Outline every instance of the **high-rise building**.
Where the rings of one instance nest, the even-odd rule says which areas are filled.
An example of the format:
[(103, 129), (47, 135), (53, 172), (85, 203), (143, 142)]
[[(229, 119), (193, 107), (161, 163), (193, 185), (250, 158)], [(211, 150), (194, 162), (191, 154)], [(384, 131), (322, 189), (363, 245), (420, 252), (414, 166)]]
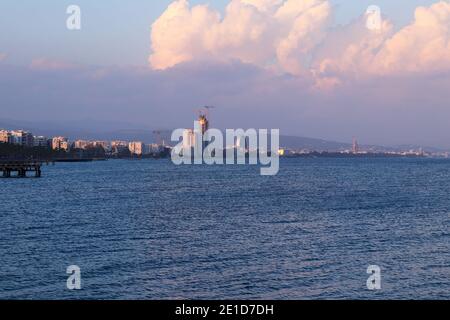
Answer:
[(9, 131), (5, 130), (0, 130), (0, 143), (10, 143), (11, 141), (11, 135)]
[(64, 137), (54, 137), (52, 140), (52, 149), (57, 150), (66, 150), (66, 152), (69, 148), (69, 146), (68, 139)]
[(135, 142), (130, 142), (128, 146), (129, 150), (130, 150), (131, 154), (137, 155), (141, 155), (145, 153), (145, 146), (143, 142), (137, 141), (133, 141)]
[(32, 134), (32, 133), (22, 130), (14, 130), (16, 131), (11, 131), (11, 143), (19, 145), (28, 147), (32, 147), (34, 144), (34, 138)]

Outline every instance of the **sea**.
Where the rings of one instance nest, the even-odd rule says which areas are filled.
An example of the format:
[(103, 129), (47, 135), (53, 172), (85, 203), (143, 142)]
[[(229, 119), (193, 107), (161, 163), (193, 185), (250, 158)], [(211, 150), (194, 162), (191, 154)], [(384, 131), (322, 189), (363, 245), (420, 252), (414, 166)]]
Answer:
[[(450, 160), (417, 158), (282, 158), (277, 176), (261, 176), (259, 165), (174, 165), (169, 159), (113, 160), (83, 163), (59, 163), (42, 167), (42, 178), (0, 178), (0, 299), (317, 299), (450, 299)], [(67, 283), (71, 274), (66, 269), (74, 265), (80, 269), (81, 290), (69, 290)], [(371, 265), (379, 268), (379, 287), (368, 287)]]

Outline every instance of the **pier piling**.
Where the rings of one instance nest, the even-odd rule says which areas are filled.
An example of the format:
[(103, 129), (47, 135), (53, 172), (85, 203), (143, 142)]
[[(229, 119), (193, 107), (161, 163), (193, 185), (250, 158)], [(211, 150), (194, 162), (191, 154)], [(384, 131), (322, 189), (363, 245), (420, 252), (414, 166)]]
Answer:
[(23, 178), (27, 177), (27, 172), (34, 171), (35, 175), (33, 175), (37, 178), (41, 177), (41, 168), (42, 162), (34, 160), (0, 160), (0, 171), (2, 171), (2, 176), (5, 178), (9, 178), (13, 176), (12, 173), (17, 172), (17, 178)]

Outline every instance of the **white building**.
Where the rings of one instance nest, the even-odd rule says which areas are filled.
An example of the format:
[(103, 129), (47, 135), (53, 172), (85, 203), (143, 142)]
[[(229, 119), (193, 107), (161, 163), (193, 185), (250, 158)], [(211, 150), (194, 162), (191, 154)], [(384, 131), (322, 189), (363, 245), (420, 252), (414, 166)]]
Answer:
[(66, 152), (69, 148), (69, 146), (68, 139), (64, 137), (54, 137), (52, 140), (52, 149), (57, 150), (66, 150)]
[(133, 141), (135, 142), (130, 142), (128, 146), (129, 150), (130, 150), (131, 154), (137, 155), (141, 155), (145, 153), (145, 146), (143, 142), (137, 141)]
[(0, 143), (10, 143), (11, 141), (11, 135), (9, 131), (5, 130), (0, 130)]

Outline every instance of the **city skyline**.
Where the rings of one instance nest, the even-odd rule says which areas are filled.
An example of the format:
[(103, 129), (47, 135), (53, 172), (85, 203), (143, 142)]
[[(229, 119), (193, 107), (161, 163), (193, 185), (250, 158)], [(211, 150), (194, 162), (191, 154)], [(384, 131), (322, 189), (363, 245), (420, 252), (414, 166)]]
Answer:
[[(157, 154), (162, 150), (174, 148), (178, 141), (171, 140), (171, 131), (153, 130), (152, 137), (148, 136), (141, 141), (136, 136), (129, 139), (115, 136), (108, 139), (71, 137), (61, 135), (55, 136), (36, 135), (29, 131), (21, 129), (6, 130), (0, 127), (0, 144), (7, 144), (18, 145), (28, 148), (39, 147), (68, 152), (74, 150), (86, 150), (100, 148), (107, 154), (119, 154), (126, 150), (131, 155), (139, 156)], [(396, 146), (359, 145), (357, 138), (353, 137), (351, 143), (339, 142), (309, 138), (284, 136), (278, 152), (281, 156), (288, 155), (301, 155), (323, 153), (355, 154), (364, 155), (376, 154), (395, 155), (409, 155), (424, 156), (436, 158), (448, 158), (450, 154), (449, 150), (435, 148), (427, 146), (410, 145)], [(194, 136), (194, 128), (182, 128), (176, 130), (183, 130), (182, 141), (183, 148), (193, 148), (197, 141)], [(209, 120), (205, 115), (200, 115), (199, 119), (203, 135), (209, 129), (217, 132), (217, 128), (209, 128)], [(235, 145), (236, 149), (240, 147), (238, 139)], [(298, 141), (288, 141), (293, 138), (300, 140), (300, 146)], [(242, 128), (237, 130), (244, 132)]]
[[(53, 7), (44, 1), (40, 4), (29, 4), (36, 14), (36, 29), (27, 32), (21, 21), (6, 19), (2, 22), (6, 28), (18, 31), (0, 47), (0, 74), (3, 117), (19, 121), (56, 123), (68, 127), (73, 123), (102, 121), (111, 125), (125, 121), (130, 127), (169, 128), (188, 126), (195, 107), (206, 103), (218, 106), (213, 112), (214, 127), (222, 128), (233, 127), (278, 128), (286, 135), (305, 136), (337, 141), (350, 141), (355, 135), (368, 144), (387, 145), (410, 144), (450, 148), (449, 118), (450, 52), (448, 33), (450, 26), (450, 3), (446, 1), (379, 1), (382, 17), (381, 29), (375, 32), (367, 28), (365, 10), (369, 3), (363, 1), (357, 5), (348, 5), (341, 1), (300, 1), (237, 0), (216, 2), (204, 7), (205, 1), (163, 1), (149, 5), (139, 1), (130, 9), (119, 14), (121, 6), (117, 3), (106, 6), (79, 1), (82, 14), (82, 30), (68, 31), (65, 23), (67, 2)], [(26, 5), (6, 1), (1, 8), (4, 13), (25, 9)], [(110, 13), (106, 21), (99, 18), (99, 12)], [(131, 23), (133, 15), (140, 10), (144, 11)], [(114, 24), (99, 25), (114, 18)], [(128, 39), (127, 45), (119, 48), (124, 39)], [(114, 39), (114, 29), (121, 30)]]

